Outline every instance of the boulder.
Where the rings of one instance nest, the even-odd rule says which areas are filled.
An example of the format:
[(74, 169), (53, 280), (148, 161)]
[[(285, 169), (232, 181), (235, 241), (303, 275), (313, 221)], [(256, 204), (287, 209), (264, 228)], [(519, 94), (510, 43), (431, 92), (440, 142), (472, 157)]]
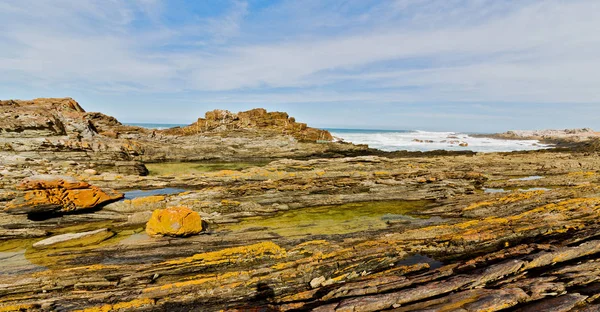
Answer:
[(13, 214), (32, 214), (50, 212), (69, 212), (95, 208), (107, 203), (121, 199), (124, 195), (116, 191), (108, 189), (103, 190), (97, 187), (67, 176), (41, 175), (37, 175), (23, 180), (16, 188), (22, 191), (16, 198), (6, 204), (4, 211)]
[(55, 248), (78, 247), (96, 244), (101, 242), (115, 235), (113, 232), (105, 228), (97, 230), (79, 233), (70, 233), (58, 235), (42, 240), (33, 244), (33, 247), (37, 249), (50, 248)]
[(97, 171), (93, 169), (85, 169), (84, 172), (85, 174), (92, 175), (97, 175)]
[(121, 174), (130, 175), (142, 176), (146, 176), (150, 173), (149, 172), (145, 165), (142, 163), (134, 161), (118, 161), (116, 162), (115, 163), (115, 171)]
[(151, 217), (146, 226), (146, 232), (148, 235), (155, 236), (163, 235), (168, 236), (188, 236), (198, 234), (202, 231), (202, 223), (200, 215), (196, 212), (186, 207), (170, 207), (165, 209), (158, 209), (153, 212)]

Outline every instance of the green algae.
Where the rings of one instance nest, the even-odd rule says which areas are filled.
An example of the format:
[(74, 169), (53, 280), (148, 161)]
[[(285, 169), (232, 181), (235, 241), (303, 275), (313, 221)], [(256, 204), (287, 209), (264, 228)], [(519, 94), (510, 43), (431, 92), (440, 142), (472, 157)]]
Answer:
[(42, 240), (38, 238), (19, 238), (17, 239), (12, 239), (1, 241), (0, 242), (0, 252), (11, 252), (15, 251), (29, 248), (37, 241)]
[[(29, 262), (35, 265), (55, 269), (53, 268), (67, 267), (71, 261), (80, 260), (86, 257), (93, 257), (101, 254), (100, 249), (117, 245), (133, 235), (141, 232), (145, 229), (137, 226), (133, 227), (114, 229), (115, 235), (107, 239), (97, 243), (86, 244), (85, 242), (80, 244), (84, 246), (58, 246), (53, 248), (43, 249), (36, 249), (31, 246), (36, 242), (48, 238), (48, 237), (33, 239), (28, 239), (12, 240), (12, 243), (1, 246), (5, 248), (12, 247), (12, 250), (17, 249), (25, 249), (24, 256)], [(67, 228), (71, 230), (77, 229), (81, 232), (97, 229), (97, 227), (107, 223), (98, 222), (76, 227)], [(67, 230), (63, 228), (53, 233), (63, 233)]]
[(253, 167), (263, 166), (269, 163), (269, 161), (257, 161), (255, 162), (178, 162), (154, 163), (145, 164), (151, 176), (172, 175), (203, 173), (224, 170), (242, 170)]
[(280, 212), (272, 216), (247, 218), (239, 223), (224, 226), (225, 229), (236, 231), (267, 231), (276, 233), (283, 236), (325, 235), (344, 234), (373, 230), (383, 229), (388, 226), (386, 220), (402, 217), (409, 220), (408, 215), (427, 206), (431, 201), (382, 201), (378, 202), (364, 202), (306, 208)]

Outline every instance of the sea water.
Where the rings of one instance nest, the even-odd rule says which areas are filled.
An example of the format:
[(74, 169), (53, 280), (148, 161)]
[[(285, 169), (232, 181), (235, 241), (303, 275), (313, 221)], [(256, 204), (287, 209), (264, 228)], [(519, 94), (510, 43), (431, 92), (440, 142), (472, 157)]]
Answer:
[[(476, 152), (504, 152), (545, 149), (553, 146), (543, 144), (536, 140), (507, 140), (477, 137), (470, 136), (469, 134), (457, 132), (434, 132), (414, 130), (367, 130), (345, 129), (328, 129), (336, 139), (357, 144), (367, 144), (369, 147), (386, 151), (397, 151), (401, 150), (414, 151), (452, 150), (453, 151), (468, 150)], [(467, 146), (461, 146), (462, 143)]]
[(183, 127), (189, 125), (187, 124), (171, 124), (151, 123), (124, 123), (125, 125), (143, 127), (141, 128), (155, 129), (160, 130), (172, 128), (177, 127)]

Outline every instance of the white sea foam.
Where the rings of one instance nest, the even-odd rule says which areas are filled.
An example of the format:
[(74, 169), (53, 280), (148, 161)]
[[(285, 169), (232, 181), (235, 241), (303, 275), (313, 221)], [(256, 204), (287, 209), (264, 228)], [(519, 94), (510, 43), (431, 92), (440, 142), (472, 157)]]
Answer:
[[(461, 150), (468, 150), (476, 152), (507, 152), (512, 151), (535, 150), (549, 148), (552, 146), (543, 144), (536, 140), (505, 140), (486, 138), (472, 137), (465, 133), (445, 132), (409, 131), (398, 131), (354, 130), (332, 129), (330, 131), (334, 137), (340, 138), (344, 141), (359, 144), (366, 144), (370, 147), (386, 151), (396, 151), (400, 150), (417, 151), (448, 150), (458, 151)], [(460, 146), (460, 143), (466, 143), (468, 146)]]

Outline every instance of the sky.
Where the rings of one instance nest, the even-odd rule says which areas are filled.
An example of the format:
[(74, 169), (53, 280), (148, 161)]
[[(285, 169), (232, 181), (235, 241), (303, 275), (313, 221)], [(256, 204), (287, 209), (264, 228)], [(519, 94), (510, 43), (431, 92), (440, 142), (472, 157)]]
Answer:
[(245, 110), (257, 107), (287, 112), (298, 120), (317, 127), (487, 132), (498, 132), (514, 129), (573, 128), (590, 127), (600, 129), (600, 0), (312, 0), (201, 0), (1, 0), (0, 9), (0, 99), (30, 99), (40, 97), (73, 97), (88, 111), (99, 111), (116, 117), (123, 122), (191, 123), (211, 109)]

